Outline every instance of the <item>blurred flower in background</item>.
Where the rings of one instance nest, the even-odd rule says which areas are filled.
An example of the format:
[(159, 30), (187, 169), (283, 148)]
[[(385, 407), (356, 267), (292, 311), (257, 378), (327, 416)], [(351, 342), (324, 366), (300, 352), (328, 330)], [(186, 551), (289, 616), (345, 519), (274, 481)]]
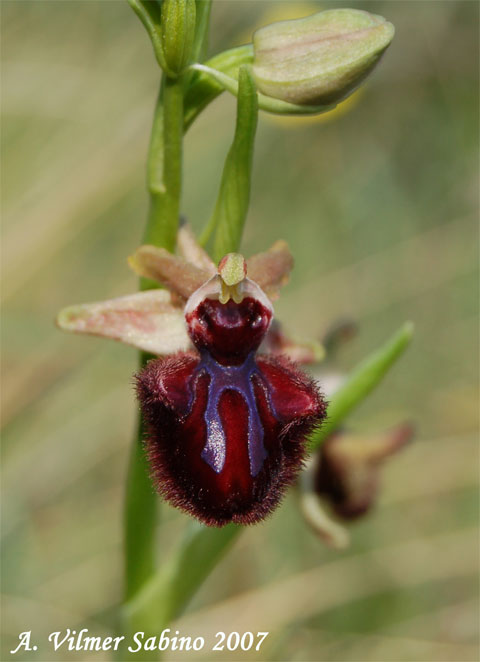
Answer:
[(357, 519), (370, 511), (378, 497), (381, 467), (388, 459), (400, 450), (412, 439), (414, 431), (413, 424), (401, 423), (386, 432), (363, 436), (343, 431), (336, 432), (326, 441), (318, 455), (315, 471), (314, 484), (314, 491), (328, 501), (337, 515), (344, 520)]

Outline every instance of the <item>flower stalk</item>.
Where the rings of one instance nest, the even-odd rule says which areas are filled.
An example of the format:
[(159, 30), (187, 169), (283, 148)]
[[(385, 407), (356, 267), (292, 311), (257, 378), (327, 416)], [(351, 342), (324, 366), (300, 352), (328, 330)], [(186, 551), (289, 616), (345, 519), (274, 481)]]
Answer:
[[(150, 207), (144, 237), (144, 242), (174, 252), (180, 213), (182, 175), (183, 129), (183, 77), (172, 78), (165, 76), (162, 81), (155, 109), (147, 165), (147, 186), (150, 196)], [(145, 435), (144, 425), (140, 415), (138, 425), (138, 432), (132, 447), (126, 488), (124, 516), (125, 586), (125, 605), (129, 603), (155, 575), (156, 565), (156, 533), (158, 522), (159, 500), (152, 487), (147, 460), (143, 444)], [(131, 619), (128, 607), (123, 614), (126, 630), (130, 633), (141, 630), (154, 633), (156, 629), (152, 623), (152, 630), (147, 625), (147, 618)], [(144, 291), (158, 287), (157, 282), (143, 276), (140, 280), (140, 290)], [(140, 352), (139, 365), (141, 370), (153, 356), (145, 352)], [(151, 654), (143, 651), (135, 655), (135, 659), (154, 659)], [(128, 650), (123, 653), (128, 660)]]
[[(183, 95), (181, 79), (167, 79), (162, 84), (155, 110), (147, 171), (147, 183), (150, 196), (150, 208), (145, 233), (145, 242), (174, 252), (180, 207), (183, 129)], [(128, 602), (152, 575), (155, 569), (155, 534), (157, 523), (158, 500), (152, 488), (143, 445), (144, 433), (143, 424), (140, 418), (137, 437), (133, 444), (128, 475), (125, 508), (125, 597)], [(140, 290), (147, 290), (158, 285), (147, 278), (141, 278)], [(140, 358), (140, 367), (145, 366), (151, 355), (141, 351)]]
[[(158, 501), (153, 492), (142, 442), (144, 436), (143, 421), (139, 419), (137, 436), (132, 446), (127, 479), (124, 518), (125, 588), (125, 600), (130, 600), (141, 588), (153, 574), (155, 570), (155, 534), (157, 523)], [(140, 363), (144, 364), (142, 355)]]

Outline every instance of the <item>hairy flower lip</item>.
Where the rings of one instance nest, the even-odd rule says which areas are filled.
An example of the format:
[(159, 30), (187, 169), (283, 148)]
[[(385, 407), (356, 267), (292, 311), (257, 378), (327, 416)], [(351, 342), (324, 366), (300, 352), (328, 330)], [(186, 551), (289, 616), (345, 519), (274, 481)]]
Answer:
[[(248, 376), (251, 370), (259, 370), (264, 385), (256, 393), (267, 450), (266, 462), (254, 476), (247, 459), (245, 441), (246, 419), (242, 408), (243, 396), (236, 397), (223, 412), (231, 412), (232, 418), (223, 419), (228, 443), (225, 468), (217, 471), (202, 460), (200, 452), (206, 442), (205, 425), (208, 418), (204, 416), (211, 379), (221, 377), (223, 370), (216, 375), (215, 361), (204, 373), (200, 359), (187, 355), (149, 361), (145, 369), (137, 375), (137, 390), (149, 431), (147, 438), (147, 451), (150, 462), (152, 477), (159, 493), (174, 506), (197, 518), (208, 526), (221, 527), (231, 522), (243, 525), (256, 524), (270, 515), (279, 504), (289, 486), (293, 484), (301, 468), (306, 451), (305, 437), (325, 418), (326, 405), (313, 382), (285, 358), (262, 357), (237, 368), (237, 377)], [(269, 397), (273, 399), (278, 420), (269, 422)], [(224, 386), (220, 380), (214, 388), (225, 395), (238, 393)]]

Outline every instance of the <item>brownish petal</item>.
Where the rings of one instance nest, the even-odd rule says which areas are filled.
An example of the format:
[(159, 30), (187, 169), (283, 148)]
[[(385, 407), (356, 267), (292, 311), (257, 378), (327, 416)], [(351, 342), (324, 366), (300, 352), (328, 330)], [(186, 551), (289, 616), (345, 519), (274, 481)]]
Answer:
[(322, 344), (315, 341), (301, 341), (288, 337), (284, 332), (282, 326), (278, 322), (274, 320), (271, 325), (260, 349), (261, 352), (277, 355), (285, 355), (293, 361), (300, 364), (306, 365), (322, 361), (325, 357), (325, 350)]
[(273, 299), (278, 297), (278, 291), (288, 280), (289, 274), (293, 266), (293, 258), (285, 241), (279, 240), (273, 244), (271, 248), (267, 251), (253, 256), (247, 260), (247, 273), (249, 278), (254, 281)]
[(160, 282), (185, 300), (212, 276), (210, 272), (194, 265), (180, 257), (172, 254), (164, 249), (149, 245), (143, 245), (137, 249), (133, 256), (129, 257), (129, 266), (139, 275)]
[(206, 271), (212, 277), (216, 272), (216, 268), (215, 264), (211, 259), (207, 252), (200, 246), (190, 226), (186, 223), (179, 228), (177, 239), (177, 246), (179, 254), (183, 259), (197, 267)]
[(72, 306), (62, 310), (56, 319), (57, 326), (63, 330), (110, 338), (154, 354), (161, 355), (184, 351), (192, 347), (187, 333), (182, 309), (173, 305), (170, 295), (166, 290), (151, 290), (105, 301)]

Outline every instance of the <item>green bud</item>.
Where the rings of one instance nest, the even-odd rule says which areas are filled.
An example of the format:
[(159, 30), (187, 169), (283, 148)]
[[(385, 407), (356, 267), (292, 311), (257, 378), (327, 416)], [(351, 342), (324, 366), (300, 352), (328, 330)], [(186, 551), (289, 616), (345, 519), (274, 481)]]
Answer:
[(196, 13), (195, 0), (163, 0), (161, 12), (161, 40), (163, 60), (167, 74), (174, 77), (182, 72), (190, 62), (193, 51), (195, 39)]
[(352, 9), (334, 9), (315, 14), (310, 17), (274, 23), (256, 31), (253, 38), (254, 54), (253, 74), (258, 88), (265, 95), (295, 104), (331, 104), (339, 101), (353, 91), (370, 72), (393, 39), (394, 27), (382, 17), (364, 11)]

